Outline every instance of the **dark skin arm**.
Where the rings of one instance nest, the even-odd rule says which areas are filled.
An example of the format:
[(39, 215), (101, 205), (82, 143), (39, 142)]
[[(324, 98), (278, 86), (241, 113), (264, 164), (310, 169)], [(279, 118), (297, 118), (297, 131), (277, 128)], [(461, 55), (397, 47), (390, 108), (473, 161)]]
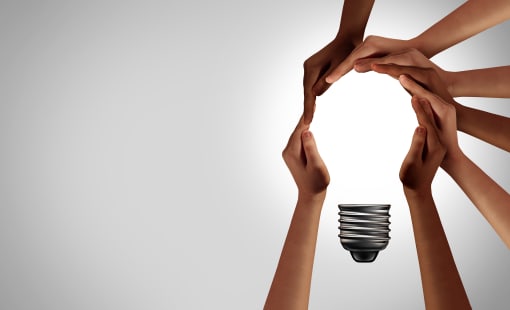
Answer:
[(339, 30), (334, 39), (328, 44), (309, 58), (304, 63), (304, 76), (303, 80), (304, 94), (304, 120), (305, 124), (310, 124), (313, 118), (314, 111), (315, 107), (316, 97), (321, 95), (329, 88), (330, 84), (326, 83), (324, 78), (327, 74), (344, 60), (363, 40), (365, 29), (375, 0), (345, 0), (343, 6)]

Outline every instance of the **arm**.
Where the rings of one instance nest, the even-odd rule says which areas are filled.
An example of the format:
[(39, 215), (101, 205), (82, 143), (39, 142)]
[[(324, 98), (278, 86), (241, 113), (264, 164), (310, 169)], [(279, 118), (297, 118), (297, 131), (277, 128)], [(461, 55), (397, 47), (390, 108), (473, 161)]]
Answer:
[(405, 195), (409, 206), (418, 258), (425, 304), (427, 309), (471, 309), (468, 299), (454, 260), (432, 196), (431, 184), (437, 170), (445, 154), (446, 149), (439, 139), (438, 132), (440, 131), (435, 123), (433, 112), (428, 101), (413, 97), (412, 106), (416, 113), (420, 126), (416, 129), (409, 152), (403, 162), (400, 172), (400, 178), (403, 184)]
[(324, 76), (333, 68), (339, 64), (351, 53), (353, 49), (363, 41), (365, 29), (375, 0), (345, 0), (343, 4), (342, 15), (338, 32), (334, 39), (327, 45), (304, 62), (304, 77), (303, 81), (304, 91), (304, 118), (306, 125), (312, 121), (316, 97), (321, 95), (331, 86), (324, 81)]
[(457, 116), (458, 130), (459, 130), (493, 145), (509, 152), (510, 152), (510, 118), (495, 114), (460, 105), (459, 103), (456, 107), (457, 109)]
[(283, 153), (283, 157), (298, 187), (298, 199), (276, 271), (263, 309), (291, 310), (308, 309), (311, 280), (318, 230), (320, 215), (326, 194), (326, 190), (329, 183), (329, 173), (317, 150), (314, 138), (302, 118), (289, 140), (288, 144)]
[(441, 141), (447, 147), (447, 152), (442, 162), (441, 167), (451, 176), (482, 214), (507, 246), (510, 248), (510, 195), (504, 190), (469, 159), (465, 156), (458, 145), (455, 107), (441, 99), (440, 97), (424, 89), (411, 79), (405, 77), (401, 77), (402, 85), (411, 93), (426, 99), (430, 102), (435, 113), (439, 118), (442, 130)]
[(407, 189), (403, 189), (409, 206), (411, 217), (420, 270), (423, 292), (425, 301), (426, 309), (471, 309), (469, 301), (459, 274), (438, 214), (431, 192), (421, 193)]
[(510, 195), (485, 173), (465, 155), (463, 154), (457, 158), (446, 161), (442, 164), (443, 168), (460, 187), (489, 223), (500, 237), (505, 244), (510, 248)]
[(483, 31), (500, 23), (510, 18), (510, 1), (506, 0), (496, 0), (492, 1), (478, 0), (469, 0), (432, 26), (414, 38), (407, 40), (400, 40), (374, 36), (367, 37), (364, 42), (357, 47), (347, 58), (333, 70), (328, 75), (324, 80), (329, 83), (334, 83), (353, 68), (354, 63), (359, 59), (370, 57), (377, 55), (384, 55), (406, 49), (413, 48), (417, 49), (427, 57), (430, 58), (442, 51)]
[(441, 99), (449, 103), (454, 107), (456, 118), (457, 129), (502, 149), (510, 152), (510, 118), (461, 105), (453, 99), (445, 85), (440, 78), (434, 68), (424, 68), (385, 64), (373, 64), (372, 67), (374, 71), (387, 74), (397, 79), (400, 75), (406, 75), (410, 76), (419, 83), (433, 93), (437, 94)]
[(481, 97), (504, 98), (510, 98), (510, 66), (503, 66), (497, 67), (462, 71), (449, 73), (449, 77), (451, 88), (451, 95), (454, 97)]
[(468, 0), (448, 15), (413, 39), (413, 45), (421, 51), (429, 58), (452, 46), (469, 38), (510, 18), (510, 1), (506, 0), (493, 0), (489, 1), (483, 0)]

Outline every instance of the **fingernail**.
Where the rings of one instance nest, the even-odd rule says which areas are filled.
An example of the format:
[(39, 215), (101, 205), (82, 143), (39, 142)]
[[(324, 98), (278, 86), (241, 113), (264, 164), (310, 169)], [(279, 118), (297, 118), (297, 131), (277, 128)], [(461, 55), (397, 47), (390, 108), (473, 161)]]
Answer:
[(416, 128), (416, 132), (420, 134), (424, 134), (425, 132), (425, 128), (420, 126)]
[(303, 133), (303, 137), (306, 138), (312, 137), (311, 136), (311, 132), (309, 131), (304, 131)]

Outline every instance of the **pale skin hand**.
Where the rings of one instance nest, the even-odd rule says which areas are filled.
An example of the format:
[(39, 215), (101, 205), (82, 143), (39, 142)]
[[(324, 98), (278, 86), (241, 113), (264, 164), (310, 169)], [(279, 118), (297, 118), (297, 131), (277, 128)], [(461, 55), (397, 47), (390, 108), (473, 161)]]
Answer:
[(496, 0), (492, 1), (480, 0), (469, 0), (416, 37), (408, 40), (399, 40), (373, 36), (367, 37), (364, 42), (360, 45), (339, 65), (326, 77), (326, 81), (331, 84), (335, 82), (352, 69), (355, 62), (359, 59), (377, 56), (380, 57), (390, 53), (411, 48), (416, 48), (428, 58), (430, 58), (444, 50), (510, 18), (510, 1), (506, 0)]
[(312, 271), (316, 245), (320, 215), (330, 180), (329, 173), (317, 149), (313, 134), (308, 130), (309, 126), (305, 124), (302, 118), (289, 139), (288, 143), (282, 154), (285, 162), (289, 169), (298, 188), (298, 199), (276, 271), (264, 306), (265, 310), (273, 309), (278, 310), (293, 310), (308, 309)]
[(442, 69), (420, 52), (419, 50), (413, 48), (389, 54), (389, 55), (378, 58), (367, 58), (356, 61), (354, 65), (355, 70), (362, 73), (372, 70), (372, 66), (378, 64), (394, 64), (402, 66), (410, 66), (426, 68), (433, 68), (441, 80), (446, 86), (449, 92), (452, 97), (480, 97), (503, 98), (510, 98), (510, 66), (504, 66), (461, 71), (447, 71)]
[(415, 131), (410, 149), (403, 162), (400, 172), (400, 178), (404, 187), (404, 192), (409, 205), (420, 269), (425, 304), (427, 309), (471, 309), (469, 301), (455, 263), (432, 196), (431, 183), (447, 149), (440, 142), (439, 134), (441, 130), (435, 122), (433, 112), (428, 101), (413, 96), (412, 103), (420, 125)]
[(387, 74), (397, 79), (400, 75), (408, 75), (423, 86), (443, 99), (455, 107), (457, 120), (457, 129), (502, 149), (510, 152), (510, 118), (480, 110), (464, 106), (455, 101), (448, 91), (445, 84), (441, 80), (434, 68), (423, 68), (390, 64), (372, 64), (372, 69), (377, 72)]
[(304, 76), (303, 80), (304, 94), (304, 120), (307, 125), (312, 121), (316, 98), (322, 94), (329, 88), (330, 84), (326, 83), (324, 78), (332, 69), (336, 67), (351, 53), (353, 49), (363, 41), (364, 32), (375, 0), (345, 0), (343, 6), (340, 27), (337, 36), (327, 45), (304, 62)]
[(442, 129), (439, 134), (440, 141), (446, 146), (447, 152), (441, 164), (441, 166), (454, 180), (486, 219), (500, 237), (505, 244), (510, 248), (510, 195), (486, 174), (463, 153), (458, 145), (455, 119), (455, 109), (452, 104), (447, 103), (438, 96), (423, 88), (410, 78), (405, 76), (400, 76), (401, 85), (414, 95), (423, 98), (430, 102), (435, 115), (438, 120), (438, 127)]

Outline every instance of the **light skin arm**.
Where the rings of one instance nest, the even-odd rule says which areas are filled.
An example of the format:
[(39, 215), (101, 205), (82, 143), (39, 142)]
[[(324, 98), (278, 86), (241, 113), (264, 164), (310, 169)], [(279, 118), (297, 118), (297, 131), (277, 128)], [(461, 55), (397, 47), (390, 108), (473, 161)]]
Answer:
[(418, 258), (425, 304), (427, 309), (471, 309), (470, 304), (452, 254), (432, 196), (431, 184), (437, 170), (446, 152), (446, 148), (441, 144), (438, 134), (439, 130), (435, 122), (430, 104), (413, 96), (412, 103), (420, 125), (415, 131), (410, 149), (403, 162), (400, 172), (400, 178), (403, 184), (405, 195), (409, 206)]
[(496, 0), (492, 1), (480, 0), (469, 0), (416, 37), (408, 40), (400, 40), (374, 36), (367, 37), (364, 42), (357, 47), (352, 53), (325, 78), (326, 82), (331, 83), (335, 82), (352, 69), (356, 61), (363, 58), (373, 57), (375, 55), (385, 55), (407, 49), (412, 48), (416, 48), (428, 58), (430, 58), (448, 48), (504, 21), (510, 18), (510, 1), (506, 0)]
[(425, 55), (430, 58), (444, 50), (496, 25), (501, 23), (510, 18), (510, 1), (506, 0), (468, 0), (463, 4), (414, 39), (413, 45), (421, 51)]
[(316, 98), (322, 94), (328, 89), (330, 84), (324, 82), (324, 76), (339, 64), (351, 53), (353, 49), (363, 41), (365, 29), (375, 0), (344, 0), (339, 29), (337, 34), (333, 40), (323, 48), (307, 59), (304, 63), (304, 76), (303, 80), (304, 92), (304, 118), (306, 125), (312, 121)]
[(430, 91), (436, 94), (443, 100), (451, 104), (455, 108), (457, 129), (502, 149), (510, 152), (510, 118), (465, 106), (460, 104), (454, 100), (434, 68), (422, 68), (410, 66), (403, 66), (391, 64), (372, 64), (372, 69), (377, 72), (387, 74), (397, 79), (401, 75), (406, 75), (410, 76)]
[(456, 128), (456, 122), (455, 107), (443, 100), (438, 96), (423, 88), (410, 78), (402, 75), (400, 78), (402, 84), (411, 94), (419, 96), (429, 101), (435, 114), (439, 118), (442, 130), (440, 138), (442, 143), (446, 146), (447, 152), (441, 166), (452, 178), (460, 187), (486, 219), (500, 237), (503, 242), (510, 248), (510, 195), (476, 165), (463, 153), (458, 144)]
[(291, 136), (287, 146), (283, 152), (283, 157), (298, 187), (298, 199), (279, 261), (265, 304), (264, 309), (291, 310), (308, 309), (312, 273), (320, 216), (330, 178), (328, 171), (318, 152), (314, 138), (302, 118)]
[(469, 70), (449, 73), (450, 94), (454, 97), (480, 97), (503, 98), (510, 98), (510, 66), (502, 66), (497, 67)]

